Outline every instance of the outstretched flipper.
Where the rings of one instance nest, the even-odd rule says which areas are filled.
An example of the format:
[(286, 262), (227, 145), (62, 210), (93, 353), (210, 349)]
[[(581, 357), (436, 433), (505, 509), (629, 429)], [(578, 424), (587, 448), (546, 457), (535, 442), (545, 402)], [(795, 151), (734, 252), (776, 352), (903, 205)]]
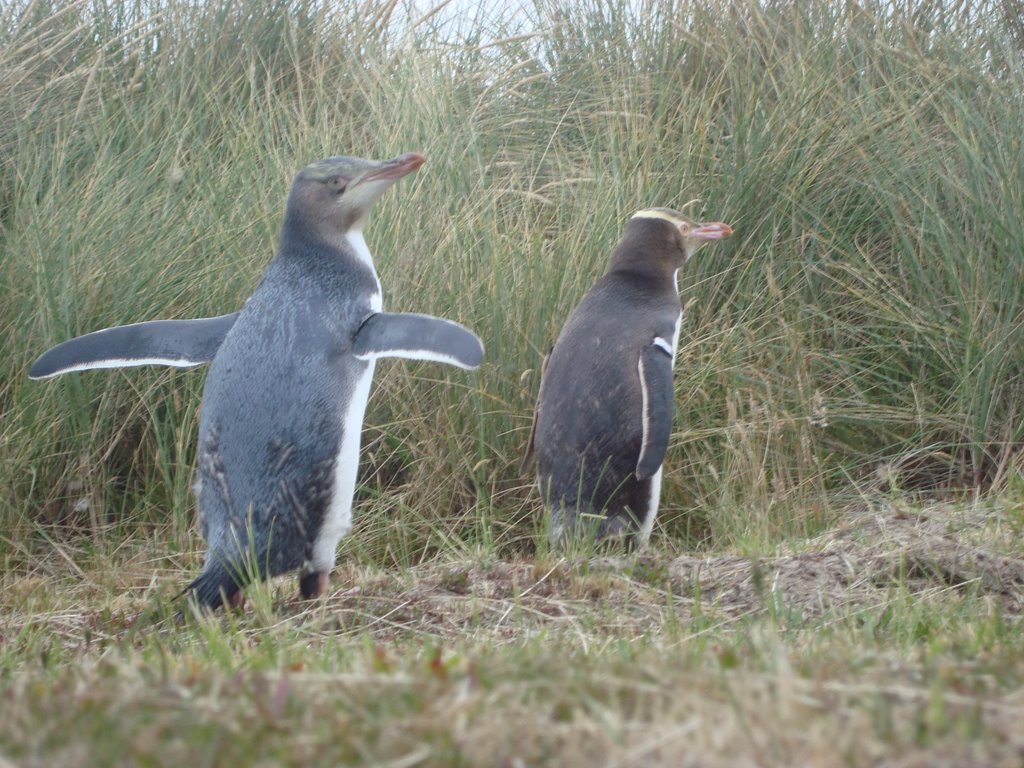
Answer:
[(236, 312), (218, 317), (189, 320), (168, 320), (144, 322), (100, 330), (66, 341), (46, 351), (35, 362), (29, 372), (29, 379), (42, 379), (70, 372), (104, 368), (116, 368), (147, 365), (160, 365), (176, 367), (189, 367), (209, 363), (216, 354), (223, 340), (240, 314)]
[(357, 332), (353, 341), (353, 353), (357, 358), (365, 360), (389, 357), (434, 361), (469, 369), (477, 368), (482, 361), (484, 351), (481, 341), (474, 333), (457, 323), (432, 316), (407, 313), (388, 313), (380, 312), (367, 318)]
[(638, 363), (642, 395), (643, 441), (635, 472), (636, 478), (642, 480), (652, 477), (661, 467), (668, 445), (671, 429), (671, 416), (673, 407), (672, 346), (664, 338), (656, 337), (652, 343), (642, 348)]

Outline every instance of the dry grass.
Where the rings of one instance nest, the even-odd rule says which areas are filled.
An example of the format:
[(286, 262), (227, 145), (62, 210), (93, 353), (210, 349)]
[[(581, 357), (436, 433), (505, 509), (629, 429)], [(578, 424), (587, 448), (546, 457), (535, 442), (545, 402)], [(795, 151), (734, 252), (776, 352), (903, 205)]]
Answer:
[(803, 618), (886, 605), (897, 586), (925, 601), (942, 599), (949, 593), (971, 593), (996, 606), (1007, 617), (1019, 617), (1024, 610), (1024, 558), (1007, 552), (1019, 551), (1020, 531), (985, 505), (954, 513), (948, 503), (922, 507), (905, 503), (885, 504), (848, 511), (827, 534), (801, 545), (798, 552), (771, 557), (678, 557), (667, 566), (677, 589), (699, 588), (703, 601), (711, 603), (717, 611), (730, 615), (744, 615), (764, 604), (767, 595), (778, 599), (787, 611)]

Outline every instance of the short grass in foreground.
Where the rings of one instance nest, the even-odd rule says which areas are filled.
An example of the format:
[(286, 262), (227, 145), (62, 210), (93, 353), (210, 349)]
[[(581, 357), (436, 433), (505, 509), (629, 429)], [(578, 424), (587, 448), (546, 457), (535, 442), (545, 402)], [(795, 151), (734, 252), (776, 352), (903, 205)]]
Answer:
[(993, 504), (916, 506), (883, 502), (847, 512), (829, 534), (762, 557), (728, 554), (678, 558), (656, 547), (642, 556), (500, 560), (483, 551), (467, 557), (440, 556), (409, 569), (382, 569), (348, 560), (334, 575), (330, 597), (310, 604), (294, 602), (290, 580), (252, 589), (248, 610), (174, 624), (170, 598), (188, 575), (149, 542), (132, 540), (88, 555), (57, 549), (30, 574), (5, 575), (0, 603), (3, 631), (0, 665), (0, 755), (20, 765), (341, 765), (600, 765), (875, 764), (880, 760), (907, 765), (1018, 764), (1024, 753), (1024, 639), (1019, 627), (1024, 604), (1024, 566), (1019, 507), (1008, 501)]

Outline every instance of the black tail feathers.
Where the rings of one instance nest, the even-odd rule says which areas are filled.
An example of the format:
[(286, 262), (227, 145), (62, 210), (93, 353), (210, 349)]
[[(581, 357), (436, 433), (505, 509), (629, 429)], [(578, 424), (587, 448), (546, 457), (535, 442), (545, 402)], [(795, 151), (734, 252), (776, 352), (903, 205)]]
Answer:
[(243, 587), (221, 564), (210, 564), (181, 594), (191, 603), (202, 609), (214, 610), (222, 606), (226, 601), (230, 601)]

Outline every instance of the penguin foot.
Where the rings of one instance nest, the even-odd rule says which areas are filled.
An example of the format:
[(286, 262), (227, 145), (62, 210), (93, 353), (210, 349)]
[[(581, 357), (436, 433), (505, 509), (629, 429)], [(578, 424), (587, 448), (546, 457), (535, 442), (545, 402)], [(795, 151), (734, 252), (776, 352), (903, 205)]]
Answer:
[(246, 599), (244, 593), (240, 590), (233, 594), (228, 598), (227, 603), (230, 609), (240, 611), (244, 609)]
[(314, 572), (300, 576), (299, 581), (299, 588), (301, 599), (311, 599), (322, 595), (327, 589), (329, 585), (329, 577), (327, 572)]

